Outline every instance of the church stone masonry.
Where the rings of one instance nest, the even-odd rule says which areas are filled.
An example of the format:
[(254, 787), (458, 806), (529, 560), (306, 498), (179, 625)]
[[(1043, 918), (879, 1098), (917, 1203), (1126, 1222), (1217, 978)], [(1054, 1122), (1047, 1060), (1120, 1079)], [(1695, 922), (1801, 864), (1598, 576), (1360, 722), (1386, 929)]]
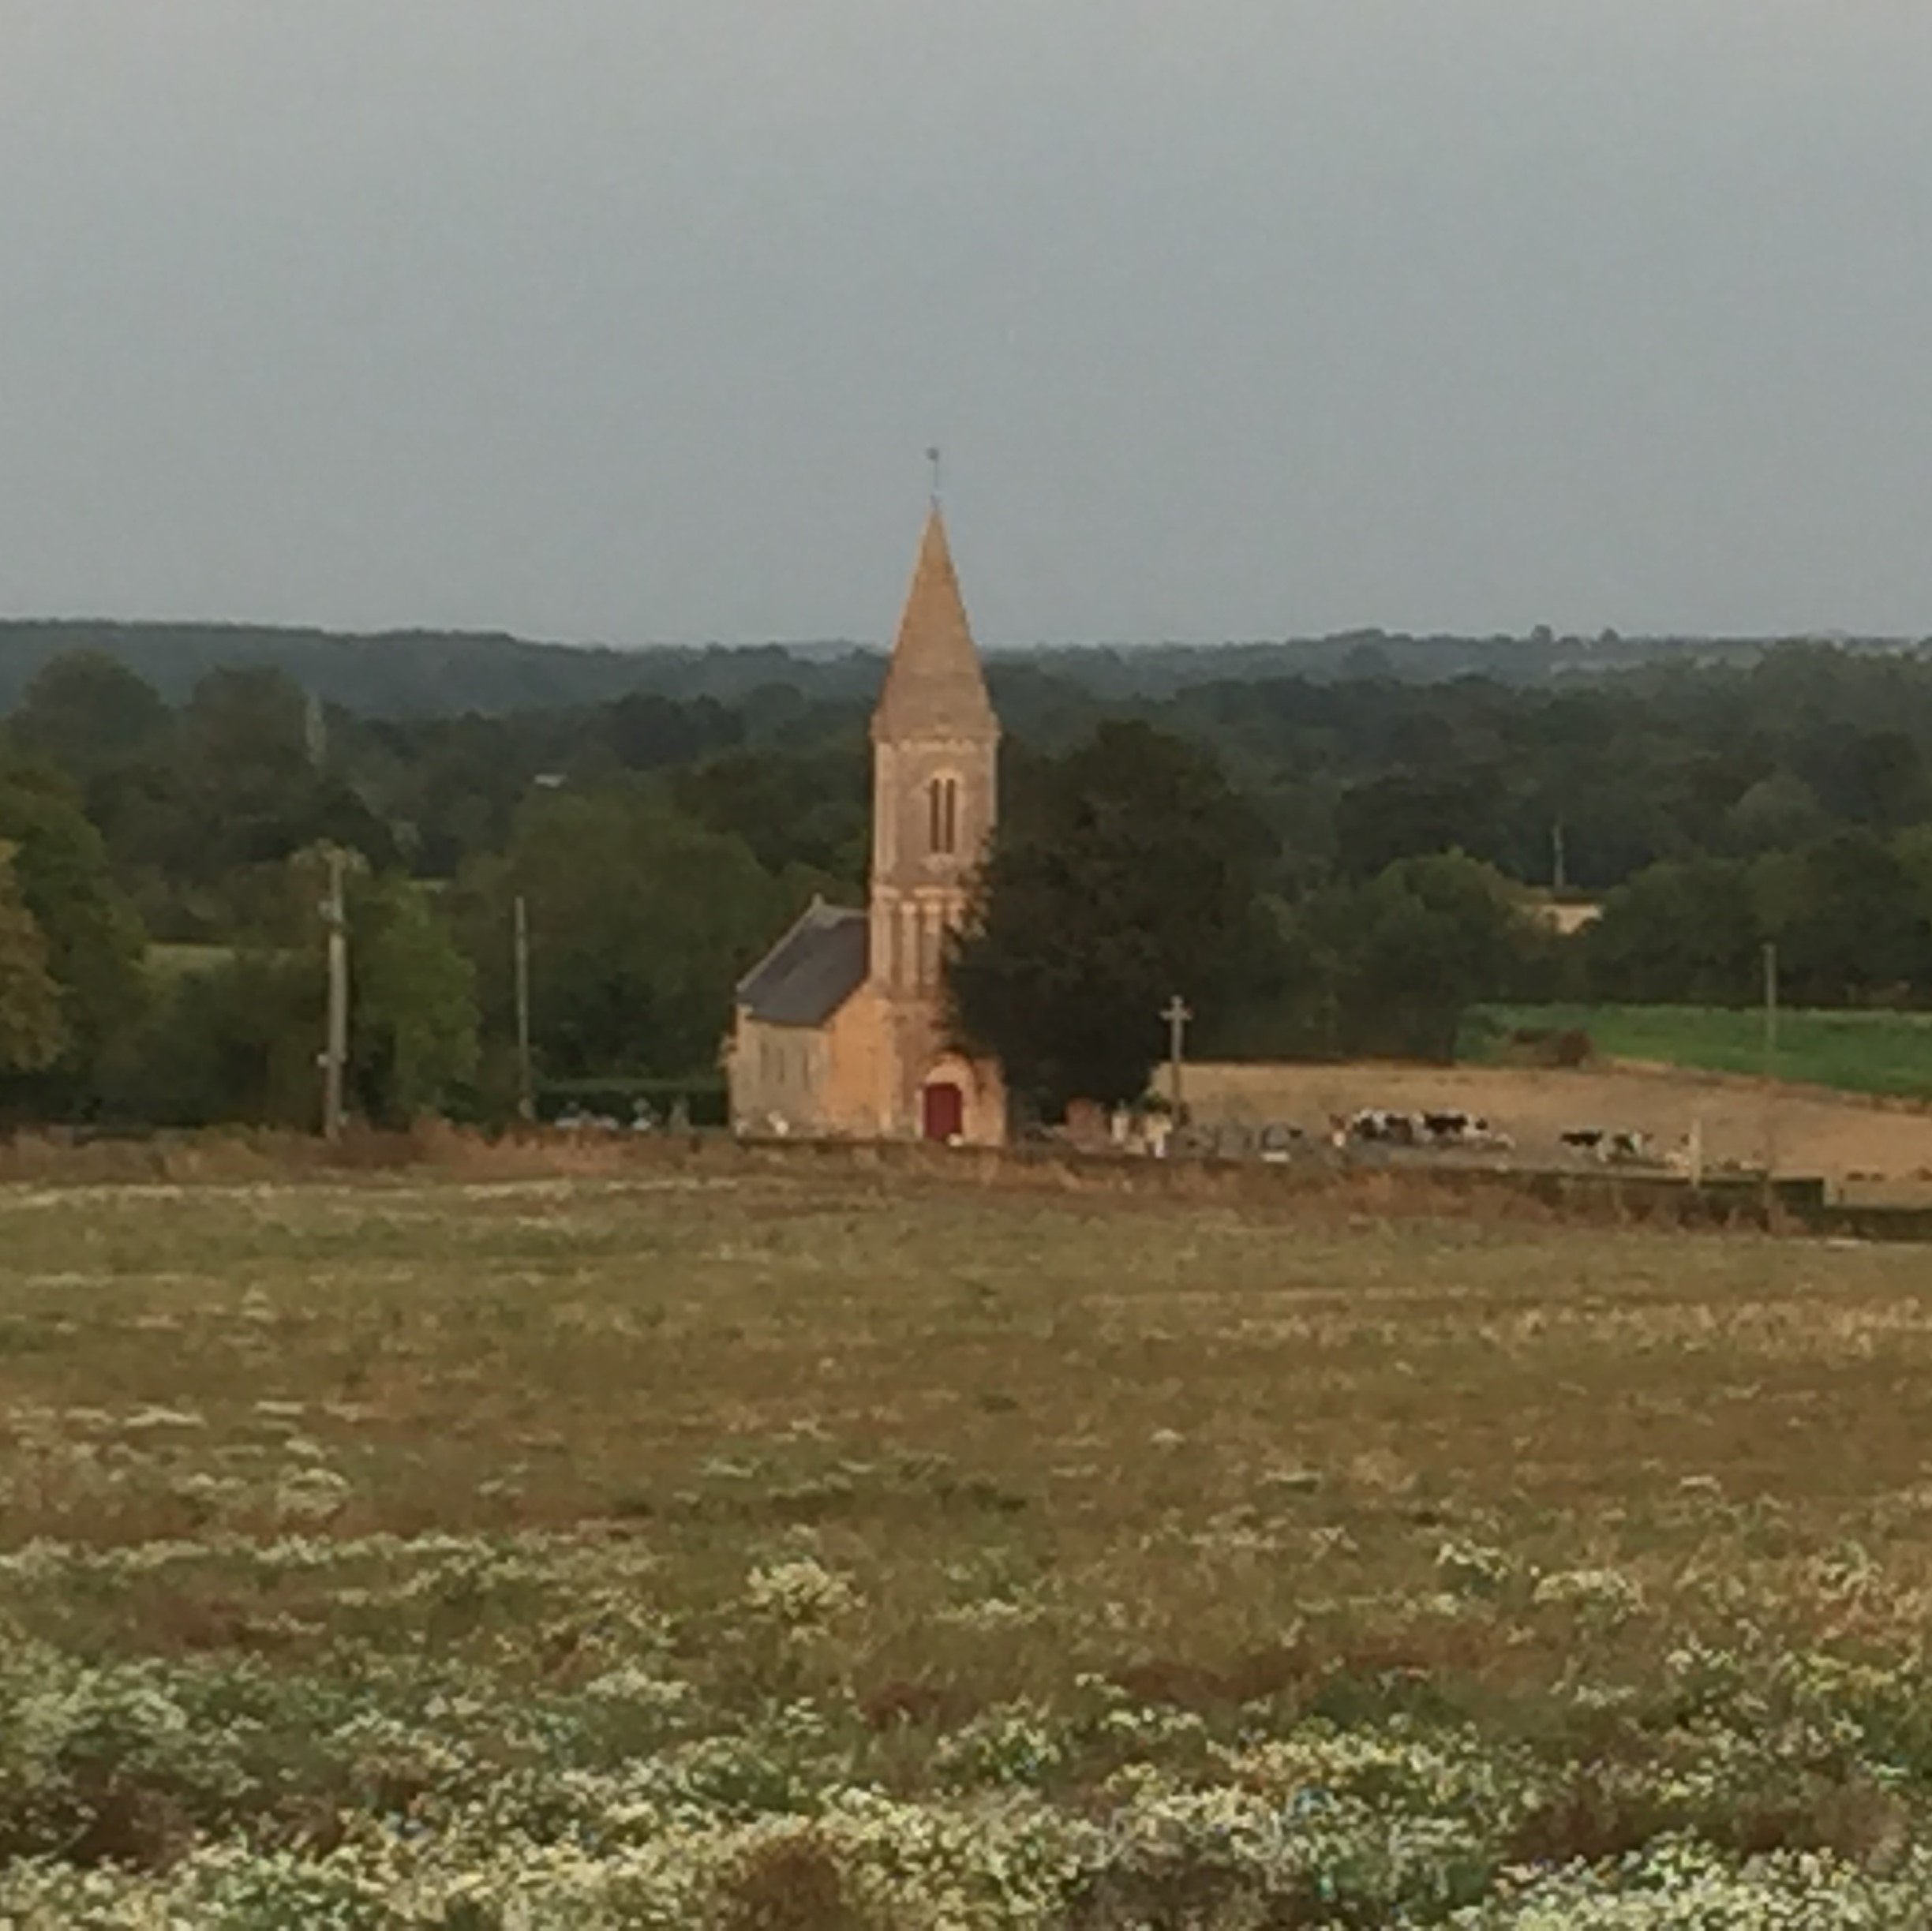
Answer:
[(1002, 1144), (1006, 1135), (1006, 1096), (998, 1065), (960, 1053), (949, 1038), (942, 979), (945, 939), (964, 917), (972, 882), (996, 821), (998, 728), (964, 604), (942, 514), (933, 507), (871, 732), (874, 759), (873, 844), (869, 907), (864, 911), (815, 903), (740, 984), (728, 1061), (733, 1125), (739, 1132)]

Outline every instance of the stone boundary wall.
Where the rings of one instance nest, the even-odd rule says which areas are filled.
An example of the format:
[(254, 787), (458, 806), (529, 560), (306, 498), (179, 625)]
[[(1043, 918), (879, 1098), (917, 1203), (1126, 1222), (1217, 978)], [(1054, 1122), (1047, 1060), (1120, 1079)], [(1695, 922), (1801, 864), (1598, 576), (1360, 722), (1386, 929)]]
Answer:
[(1185, 1157), (1161, 1159), (1047, 1143), (1002, 1149), (942, 1147), (917, 1142), (785, 1139), (738, 1140), (723, 1132), (599, 1135), (526, 1128), (496, 1138), (433, 1125), (400, 1134), (359, 1130), (338, 1147), (299, 1133), (216, 1132), (142, 1135), (43, 1135), (0, 1138), (0, 1185), (105, 1186), (341, 1184), (345, 1179), (415, 1174), (482, 1181), (538, 1177), (609, 1181), (650, 1172), (894, 1174), (946, 1184), (1381, 1214), (1526, 1215), (1589, 1224), (1750, 1229), (1863, 1241), (1932, 1243), (1932, 1207), (1848, 1205), (1832, 1201), (1823, 1179), (1712, 1176), (1699, 1188), (1673, 1173), (1436, 1162), (1410, 1166), (1305, 1148), (1288, 1161)]
[[(945, 1149), (913, 1143), (757, 1140), (735, 1143), (726, 1158), (741, 1164), (913, 1173), (943, 1180), (1264, 1204), (1324, 1202), (1368, 1211), (1525, 1207), (1591, 1223), (1631, 1223), (1687, 1228), (1735, 1228), (1881, 1242), (1932, 1242), (1932, 1208), (1840, 1205), (1831, 1201), (1822, 1178), (1713, 1176), (1698, 1186), (1672, 1174), (1446, 1164), (1425, 1168), (1306, 1157), (1280, 1163), (1189, 1158), (1159, 1159), (1050, 1147), (989, 1150)], [(692, 1143), (689, 1154), (703, 1165), (717, 1159), (717, 1150)]]

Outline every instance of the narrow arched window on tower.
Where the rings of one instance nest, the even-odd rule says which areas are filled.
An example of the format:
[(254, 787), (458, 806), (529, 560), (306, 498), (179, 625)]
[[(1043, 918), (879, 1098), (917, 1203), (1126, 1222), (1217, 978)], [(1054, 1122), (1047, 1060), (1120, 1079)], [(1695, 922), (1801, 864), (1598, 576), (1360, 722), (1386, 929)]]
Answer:
[(928, 787), (929, 848), (935, 855), (952, 855), (957, 853), (958, 835), (958, 782), (953, 777), (932, 779)]

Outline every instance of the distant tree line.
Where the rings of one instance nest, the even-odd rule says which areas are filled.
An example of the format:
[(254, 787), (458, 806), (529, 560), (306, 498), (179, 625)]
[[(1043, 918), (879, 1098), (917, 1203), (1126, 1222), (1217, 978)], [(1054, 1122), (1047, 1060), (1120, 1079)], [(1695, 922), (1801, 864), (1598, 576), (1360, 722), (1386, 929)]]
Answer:
[[(110, 658), (136, 671), (170, 703), (181, 702), (208, 672), (229, 668), (268, 669), (365, 717), (406, 718), (580, 708), (633, 694), (737, 703), (765, 685), (788, 685), (815, 703), (855, 702), (875, 685), (882, 664), (875, 651), (845, 640), (802, 646), (557, 646), (492, 632), (406, 631), (371, 635), (238, 624), (0, 619), (0, 713), (13, 707), (47, 663), (81, 653)], [(1280, 680), (1439, 683), (1473, 676), (1511, 685), (1543, 686), (1645, 667), (1749, 667), (1793, 639), (1559, 634), (1541, 625), (1522, 636), (1417, 635), (1368, 628), (1316, 638), (1217, 645), (1044, 646), (995, 657), (998, 669), (1033, 672), (1109, 702), (1162, 701), (1198, 685)], [(1880, 657), (1915, 651), (1920, 640), (1877, 638), (1839, 640), (1835, 649)]]
[[(992, 679), (1009, 739), (1003, 825), (953, 977), (962, 1025), (998, 1043), (1036, 1105), (1131, 1091), (1159, 1045), (1157, 1009), (1177, 990), (1196, 1006), (1200, 1050), (1239, 1056), (1446, 1055), (1471, 1001), (1549, 998), (1739, 1003), (1755, 997), (1762, 944), (1777, 942), (1792, 999), (1820, 1005), (1932, 1004), (1932, 662), (1922, 654), (1793, 646), (1708, 663), (1668, 656), (1558, 679), (1406, 677), (1386, 641), (1354, 639), (1333, 677), (1285, 674), (1280, 651), (1163, 652), (995, 660)], [(514, 1101), (511, 908), (524, 900), (534, 939), (534, 1039), (548, 1078), (713, 1080), (736, 979), (814, 892), (851, 899), (863, 889), (870, 825), (867, 717), (880, 661), (851, 653), (672, 653), (686, 684), (556, 702), (544, 653), (526, 667), (535, 702), (505, 703), (506, 684), (462, 711), (432, 679), (414, 702), (343, 705), (271, 666), (216, 661), (166, 692), (110, 650), (44, 654), (6, 718), (0, 743), (0, 1108), (11, 1117), (165, 1121), (313, 1119), (321, 1007), (320, 878), (329, 849), (354, 852), (356, 1103), (383, 1120), (433, 1109), (500, 1116)], [(1524, 908), (1559, 882), (1605, 905), (1600, 923), (1563, 941)]]

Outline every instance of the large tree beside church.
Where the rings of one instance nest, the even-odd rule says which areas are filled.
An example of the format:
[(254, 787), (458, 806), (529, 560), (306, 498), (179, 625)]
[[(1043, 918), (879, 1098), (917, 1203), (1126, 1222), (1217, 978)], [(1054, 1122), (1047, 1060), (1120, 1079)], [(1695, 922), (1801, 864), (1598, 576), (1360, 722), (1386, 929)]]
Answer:
[(507, 854), (470, 868), (459, 896), (459, 924), (475, 963), (485, 1021), (500, 1040), (513, 1035), (511, 930), (515, 899), (526, 899), (534, 957), (533, 1018), (539, 1062), (549, 1075), (574, 1079), (618, 1072), (681, 1077), (710, 1069), (732, 1018), (733, 989), (768, 936), (799, 908), (818, 881), (802, 873), (777, 879), (762, 869), (742, 839), (708, 829), (647, 787), (612, 785), (600, 791), (539, 795), (522, 810)]
[(1271, 843), (1265, 829), (1205, 750), (1137, 721), (1103, 724), (1088, 741), (1057, 759), (1015, 760), (1006, 805), (965, 928), (953, 946), (948, 974), (954, 1021), (966, 1041), (1000, 1057), (1013, 1092), (1044, 1117), (1054, 1117), (1074, 1098), (1118, 1103), (1140, 1097), (1166, 1040), (1161, 1009), (1177, 993), (1191, 1004), (1210, 1042), (1268, 973), (1277, 940), (1261, 896)]

